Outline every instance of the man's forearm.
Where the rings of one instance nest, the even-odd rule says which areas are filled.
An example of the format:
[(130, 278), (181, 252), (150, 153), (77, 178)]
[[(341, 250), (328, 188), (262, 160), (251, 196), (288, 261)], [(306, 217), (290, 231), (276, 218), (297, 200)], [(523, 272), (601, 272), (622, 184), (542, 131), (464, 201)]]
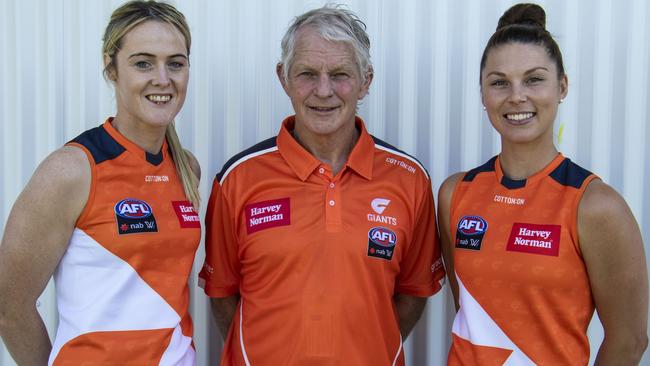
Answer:
[(408, 295), (399, 294), (394, 297), (399, 319), (399, 326), (403, 341), (405, 341), (421, 315), (425, 307), (428, 298), (417, 297)]
[(211, 307), (213, 315), (215, 319), (220, 332), (224, 340), (226, 339), (228, 332), (230, 326), (239, 301), (239, 295), (234, 295), (229, 297), (221, 298), (211, 298)]

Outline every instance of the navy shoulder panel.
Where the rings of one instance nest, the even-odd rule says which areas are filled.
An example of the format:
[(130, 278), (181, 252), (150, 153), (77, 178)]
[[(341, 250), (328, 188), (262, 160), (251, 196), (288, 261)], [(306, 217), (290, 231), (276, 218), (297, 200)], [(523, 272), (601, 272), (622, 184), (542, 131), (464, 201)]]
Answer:
[(584, 182), (584, 180), (593, 174), (589, 171), (572, 162), (569, 158), (565, 158), (559, 166), (552, 171), (549, 175), (556, 181), (561, 184), (565, 186), (570, 186), (576, 188), (580, 188)]
[(373, 135), (371, 135), (376, 145), (379, 145), (390, 150), (392, 150), (397, 153), (401, 154), (409, 158), (418, 164), (421, 169), (425, 172), (426, 176), (430, 179), (430, 177), (429, 172), (425, 169), (423, 164), (415, 157), (382, 140), (378, 138)]
[(469, 182), (473, 181), (476, 176), (480, 173), (487, 172), (491, 172), (495, 171), (495, 168), (496, 156), (495, 156), (482, 165), (473, 169), (472, 169), (466, 173), (462, 180), (462, 181)]
[(221, 182), (222, 177), (232, 168), (238, 164), (242, 159), (245, 160), (247, 156), (252, 155), (256, 153), (276, 146), (278, 144), (276, 142), (277, 136), (275, 136), (262, 141), (239, 153), (230, 158), (223, 166), (222, 169), (216, 176), (217, 181)]
[(87, 148), (93, 157), (95, 164), (99, 164), (105, 161), (114, 159), (123, 153), (126, 149), (113, 139), (101, 125), (84, 132), (69, 142), (77, 143)]

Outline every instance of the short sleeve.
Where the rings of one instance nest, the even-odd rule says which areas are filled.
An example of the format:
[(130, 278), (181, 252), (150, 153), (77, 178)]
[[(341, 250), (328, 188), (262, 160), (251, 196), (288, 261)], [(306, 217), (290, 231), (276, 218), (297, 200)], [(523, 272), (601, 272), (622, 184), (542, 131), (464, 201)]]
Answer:
[(226, 297), (239, 293), (240, 271), (240, 264), (238, 254), (238, 246), (236, 238), (233, 217), (223, 190), (219, 182), (215, 179), (208, 204), (205, 223), (206, 231), (205, 247), (206, 255), (204, 264), (199, 274), (199, 285), (204, 288), (205, 293), (210, 297)]
[(441, 251), (436, 222), (432, 190), (428, 179), (426, 187), (421, 190), (422, 193), (416, 203), (419, 207), (416, 212), (416, 217), (414, 221), (412, 240), (402, 258), (400, 265), (400, 272), (397, 278), (396, 287), (396, 292), (402, 294), (421, 297), (428, 297), (439, 291), (444, 283), (445, 273), (441, 258)]

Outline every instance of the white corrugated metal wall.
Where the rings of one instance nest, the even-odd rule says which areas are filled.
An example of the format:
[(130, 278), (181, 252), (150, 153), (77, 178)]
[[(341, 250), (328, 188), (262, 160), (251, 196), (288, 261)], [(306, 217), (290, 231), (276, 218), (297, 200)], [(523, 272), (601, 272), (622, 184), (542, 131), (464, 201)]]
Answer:
[[(371, 39), (375, 77), (371, 92), (359, 109), (372, 133), (419, 157), (433, 177), (434, 191), (448, 174), (476, 166), (498, 152), (499, 141), (481, 109), (478, 83), (479, 61), (484, 44), (493, 31), (498, 18), (513, 0), (343, 0), (366, 21)], [(97, 125), (114, 112), (113, 92), (101, 76), (101, 36), (110, 13), (121, 1), (56, 0), (0, 0), (0, 128), (1, 134), (0, 221), (3, 226), (13, 202), (42, 158), (87, 128)], [(540, 0), (548, 14), (547, 28), (554, 34), (563, 51), (570, 82), (569, 96), (561, 107), (556, 126), (559, 149), (585, 167), (596, 172), (626, 197), (644, 233), (650, 230), (650, 191), (643, 183), (650, 181), (650, 129), (646, 125), (649, 108), (649, 5), (643, 0)], [(202, 166), (201, 194), (206, 200), (212, 178), (229, 156), (276, 132), (283, 117), (291, 113), (291, 107), (274, 73), (281, 37), (292, 16), (325, 3), (321, 0), (180, 0), (175, 2), (187, 17), (193, 32), (190, 91), (177, 123), (183, 144), (195, 153)], [(430, 300), (426, 312), (405, 346), (410, 365), (442, 365), (449, 345), (448, 334), (453, 310), (447, 289)], [(216, 365), (221, 343), (210, 316), (206, 299), (191, 278), (193, 312), (200, 365)], [(51, 283), (40, 299), (40, 309), (51, 333), (56, 327), (56, 311)], [(590, 329), (593, 351), (602, 338), (602, 329), (597, 324)], [(15, 364), (0, 342), (0, 366)], [(204, 259), (200, 249), (195, 262), (195, 273)]]

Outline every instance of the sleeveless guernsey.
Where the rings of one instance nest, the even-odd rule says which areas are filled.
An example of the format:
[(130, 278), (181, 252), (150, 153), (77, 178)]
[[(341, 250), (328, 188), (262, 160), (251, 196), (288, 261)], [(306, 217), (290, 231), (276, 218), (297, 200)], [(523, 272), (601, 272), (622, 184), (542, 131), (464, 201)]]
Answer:
[(578, 242), (577, 213), (579, 202), (588, 184), (595, 176), (559, 154), (556, 158), (541, 171), (525, 180), (511, 180), (504, 176), (497, 157), (468, 172), (456, 186), (452, 199), (450, 220), (456, 276), (459, 287), (460, 308), (453, 323), (451, 348), (448, 361), (448, 365), (587, 365), (589, 358), (589, 344), (586, 332), (594, 311), (594, 307), (587, 273)]
[(59, 315), (59, 324), (49, 361), (49, 365), (74, 365), (91, 364), (114, 365), (194, 365), (195, 354), (192, 341), (192, 322), (188, 312), (189, 294), (187, 283), (200, 237), (200, 221), (191, 204), (187, 201), (166, 143), (158, 155), (149, 154), (128, 140), (113, 128), (109, 119), (102, 126), (86, 131), (67, 145), (82, 148), (90, 161), (92, 180), (88, 201), (76, 224), (67, 249), (54, 274)]

